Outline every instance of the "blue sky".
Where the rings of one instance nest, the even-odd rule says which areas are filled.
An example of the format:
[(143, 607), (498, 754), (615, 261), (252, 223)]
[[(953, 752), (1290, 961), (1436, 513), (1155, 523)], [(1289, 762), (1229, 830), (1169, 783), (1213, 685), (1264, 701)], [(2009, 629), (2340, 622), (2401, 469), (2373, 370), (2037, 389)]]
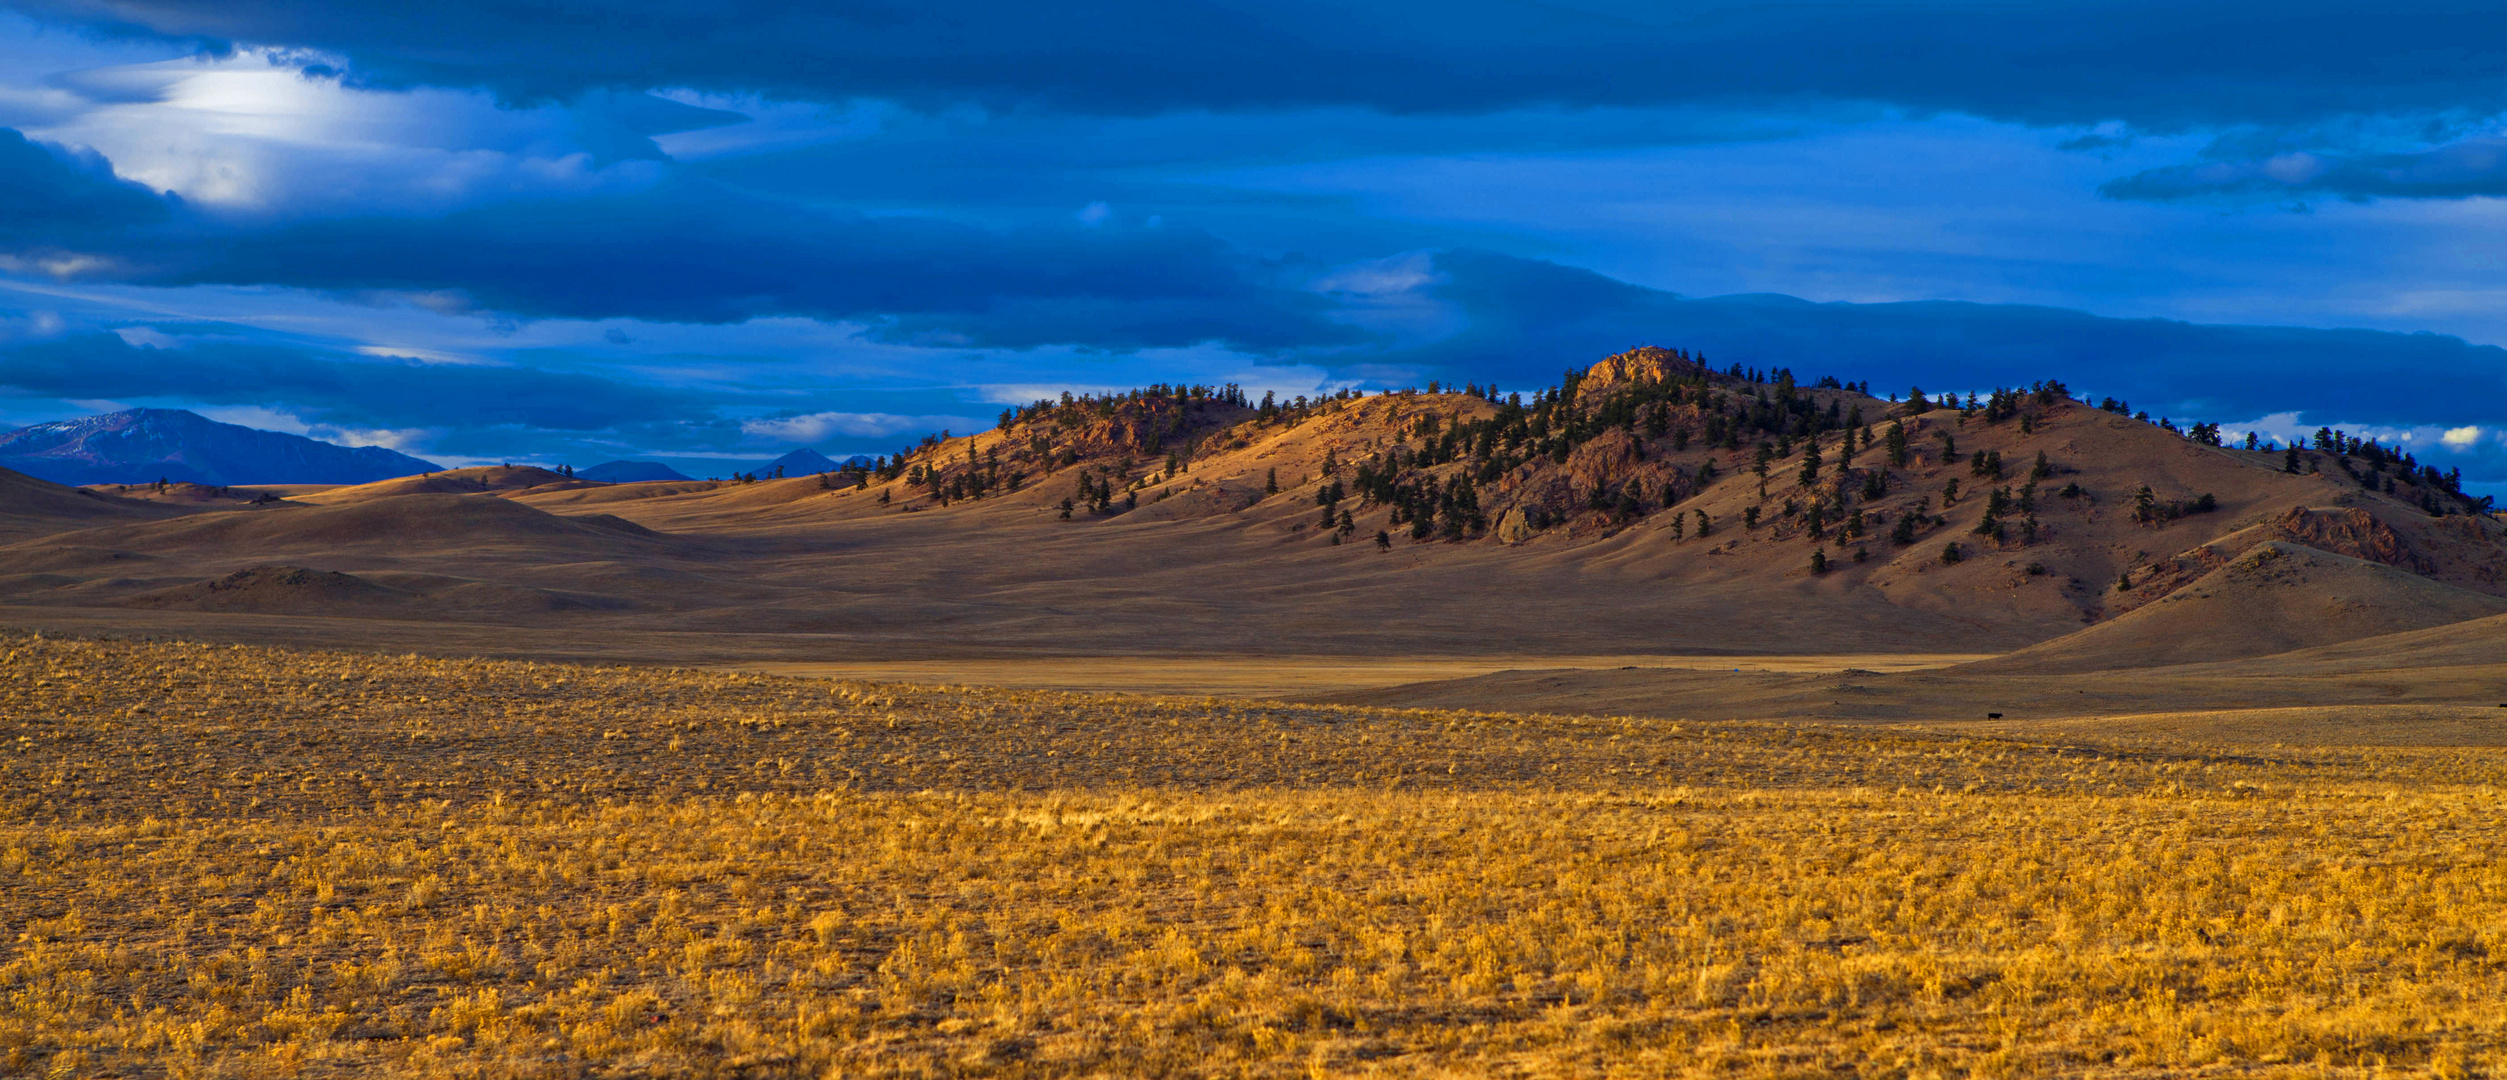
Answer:
[(0, 0), (0, 425), (152, 404), (456, 462), (662, 459), (699, 472), (809, 444), (832, 454), (889, 451), (929, 430), (981, 428), (1009, 401), (1159, 381), (1232, 382), (1289, 393), (1452, 380), (1530, 389), (1612, 350), (1653, 342), (1731, 360), (1939, 391), (2054, 379), (2167, 416), (2284, 436), (2323, 423), (2403, 441), (2487, 491), (2507, 491), (2507, 215), (2507, 17), (2458, 5), (1585, 3), (916, 3)]

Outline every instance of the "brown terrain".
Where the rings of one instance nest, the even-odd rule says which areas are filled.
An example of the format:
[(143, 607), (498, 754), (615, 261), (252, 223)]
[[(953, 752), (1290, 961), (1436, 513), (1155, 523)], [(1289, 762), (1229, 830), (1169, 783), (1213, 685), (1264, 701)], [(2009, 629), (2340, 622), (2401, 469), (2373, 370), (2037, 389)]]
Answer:
[(927, 443), (889, 471), (736, 482), (591, 483), (528, 467), (466, 469), (350, 487), (70, 489), (0, 474), (0, 624), (71, 632), (555, 659), (731, 666), (796, 673), (1108, 690), (1239, 693), (1373, 704), (1904, 723), (2077, 722), (2122, 715), (2323, 706), (2492, 710), (2457, 726), (2507, 719), (2507, 528), (2376, 446), (2273, 453), (2216, 447), (2038, 386), (1974, 407), (1910, 408), (1842, 387), (1746, 380), (1649, 348), (1609, 358), (1520, 407), (1454, 391), (1344, 396), (1257, 409), (1231, 393), (1173, 387), (1020, 408), (999, 430)]
[(1234, 391), (1159, 391), (1017, 409), (996, 432), (930, 443), (875, 474), (604, 486), (533, 468), (470, 469), (343, 488), (64, 488), (0, 473), (0, 1031), (0, 1076), (590, 1078), (1507, 1076), (2491, 1076), (2507, 1074), (2507, 865), (2498, 828), (2507, 727), (2507, 529), (2389, 450), (2348, 441), (2290, 455), (2221, 448), (2036, 387), (1973, 407), (1908, 408), (1843, 388), (1742, 381), (1653, 349), (1615, 357), (1520, 408), (1471, 393), (1398, 394), (1249, 408)]

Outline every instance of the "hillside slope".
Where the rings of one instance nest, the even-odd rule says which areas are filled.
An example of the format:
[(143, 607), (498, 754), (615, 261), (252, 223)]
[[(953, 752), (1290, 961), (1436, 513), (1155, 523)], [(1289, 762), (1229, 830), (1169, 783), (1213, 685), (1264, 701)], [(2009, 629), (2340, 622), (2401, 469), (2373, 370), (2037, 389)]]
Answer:
[(168, 516), (172, 512), (143, 502), (72, 488), (0, 467), (0, 538), (40, 536), (107, 522), (127, 522), (153, 520)]
[(2237, 660), (2448, 625), (2507, 613), (2507, 600), (2443, 584), (2398, 568), (2273, 539), (2254, 546), (2218, 568), (2122, 616), (2050, 641), (1957, 669), (1970, 672), (2021, 671), (2044, 673), (2103, 671)]
[(1955, 402), (1884, 400), (1829, 378), (1806, 386), (1789, 373), (1713, 371), (1676, 352), (1649, 348), (1609, 358), (1530, 398), (1473, 387), (1257, 402), (1231, 387), (1164, 387), (1013, 408), (995, 431), (920, 443), (864, 467), (783, 479), (602, 484), (530, 468), (469, 469), (294, 494), (245, 523), (100, 528), (0, 551), (0, 591), (17, 604), (96, 607), (272, 564), (392, 581), (442, 578), (607, 600), (533, 615), (553, 630), (651, 635), (650, 655), (670, 655), (688, 635), (748, 634), (754, 656), (1228, 653), (1506, 654), (2008, 652), (2145, 608), (2264, 541), (2306, 544), (2482, 595), (2507, 595), (2507, 542), (2434, 474), (2368, 443), (2289, 453), (2238, 450), (2073, 400), (2055, 383)]

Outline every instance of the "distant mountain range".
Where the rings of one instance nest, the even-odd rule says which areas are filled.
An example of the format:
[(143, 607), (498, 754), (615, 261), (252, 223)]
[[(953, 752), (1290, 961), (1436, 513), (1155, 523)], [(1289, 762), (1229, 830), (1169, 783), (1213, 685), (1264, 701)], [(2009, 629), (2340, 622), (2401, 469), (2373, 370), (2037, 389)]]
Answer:
[(218, 485), (272, 483), (358, 484), (443, 469), (437, 464), (380, 447), (346, 447), (309, 438), (215, 421), (186, 410), (133, 409), (96, 416), (34, 425), (0, 435), (0, 466), (60, 484), (149, 483), (161, 480)]
[(693, 479), (666, 465), (656, 462), (622, 461), (609, 462), (583, 469), (575, 473), (576, 478), (605, 483), (624, 483), (658, 481), (685, 481)]
[(789, 477), (836, 471), (844, 465), (812, 449), (806, 447), (794, 450), (755, 470), (758, 476), (769, 477), (780, 475)]
[[(811, 448), (799, 448), (761, 465), (731, 468), (726, 475), (752, 474), (761, 478), (792, 477), (805, 476), (871, 464), (872, 458), (856, 455), (838, 462)], [(583, 469), (574, 474), (577, 478), (607, 483), (624, 483), (662, 481), (683, 481), (695, 479), (661, 462), (621, 460), (609, 462)]]

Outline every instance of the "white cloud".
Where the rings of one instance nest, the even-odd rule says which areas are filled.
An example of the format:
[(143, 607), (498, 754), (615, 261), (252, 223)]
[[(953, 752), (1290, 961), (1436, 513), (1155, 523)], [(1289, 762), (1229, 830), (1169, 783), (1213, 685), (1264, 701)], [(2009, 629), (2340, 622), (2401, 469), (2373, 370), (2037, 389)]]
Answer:
[(467, 366), (487, 363), (479, 359), (441, 350), (423, 347), (396, 344), (392, 345), (370, 345), (357, 346), (354, 351), (360, 354), (389, 359), (412, 359), (434, 364)]
[(1075, 217), (1083, 226), (1092, 227), (1100, 226), (1110, 219), (1112, 213), (1109, 205), (1103, 201), (1094, 201), (1076, 213)]
[(197, 406), (191, 410), (216, 421), (264, 430), (281, 432), (309, 437), (314, 428), (297, 416), (263, 406)]
[(815, 443), (837, 436), (866, 437), (929, 433), (945, 429), (961, 434), (990, 428), (990, 422), (966, 417), (939, 415), (912, 416), (882, 413), (821, 412), (787, 417), (758, 418), (741, 422), (742, 431), (750, 435), (784, 442)]
[(309, 422), (292, 413), (264, 406), (246, 405), (242, 406), (194, 406), (191, 410), (213, 420), (263, 430), (287, 433), (350, 447), (375, 446), (425, 456), (418, 448), (437, 432), (424, 428), (390, 429), (384, 428), (370, 429)]
[[(75, 96), (77, 108), (57, 105), (23, 130), (32, 138), (96, 150), (112, 161), (117, 174), (215, 211), (246, 216), (374, 210), (441, 211), (487, 199), (547, 193), (583, 194), (636, 189), (661, 180), (666, 164), (648, 160), (597, 161), (584, 143), (581, 119), (569, 107), (500, 108), (484, 93), (431, 89), (385, 92), (354, 89), (301, 70), (322, 58), (270, 50), (242, 50), (220, 59), (184, 58), (52, 73), (50, 83)], [(0, 71), (8, 70), (9, 51), (0, 45)]]
[(2469, 448), (2477, 442), (2482, 434), (2482, 429), (2474, 424), (2445, 430), (2441, 436), (2441, 441), (2450, 448), (2461, 449)]

